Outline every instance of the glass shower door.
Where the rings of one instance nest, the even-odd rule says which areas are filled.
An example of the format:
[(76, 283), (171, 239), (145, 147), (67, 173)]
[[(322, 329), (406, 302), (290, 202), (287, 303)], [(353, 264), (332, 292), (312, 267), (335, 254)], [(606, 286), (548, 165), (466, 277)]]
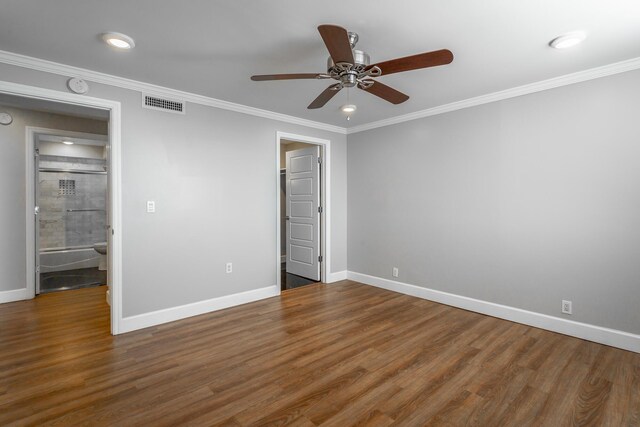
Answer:
[(94, 250), (94, 245), (106, 241), (106, 201), (107, 177), (106, 172), (89, 170), (44, 168), (40, 167), (39, 172), (37, 201), (39, 208), (38, 218), (39, 242), (39, 293), (43, 293), (106, 284), (106, 268), (100, 268), (100, 261), (104, 256)]

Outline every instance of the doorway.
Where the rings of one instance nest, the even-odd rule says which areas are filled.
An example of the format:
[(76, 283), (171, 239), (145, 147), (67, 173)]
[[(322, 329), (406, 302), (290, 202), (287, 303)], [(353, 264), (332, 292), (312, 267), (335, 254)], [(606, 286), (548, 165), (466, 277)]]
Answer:
[(34, 150), (35, 216), (35, 295), (107, 285), (108, 261), (107, 229), (109, 222), (108, 196), (109, 160), (107, 151), (108, 135), (80, 133), (49, 129), (29, 129), (33, 137)]
[(296, 135), (278, 133), (277, 142), (278, 194), (277, 198), (278, 236), (278, 283), (281, 291), (292, 289), (311, 284), (326, 281), (327, 267), (329, 210), (328, 201), (328, 188), (327, 184), (329, 175), (328, 163), (329, 141)]
[[(122, 317), (122, 253), (121, 170), (121, 106), (120, 102), (8, 82), (0, 81), (0, 96), (5, 104), (17, 108), (35, 110), (45, 114), (54, 114), (70, 116), (91, 117), (96, 115), (104, 118), (108, 129), (105, 148), (109, 166), (107, 177), (109, 190), (106, 214), (109, 221), (106, 232), (108, 265), (107, 280), (109, 289), (107, 299), (110, 304), (110, 320), (111, 334), (119, 334)], [(23, 184), (15, 187), (21, 187), (24, 194), (21, 214), (18, 205), (13, 204), (10, 211), (4, 212), (17, 222), (26, 223), (26, 233), (22, 235), (22, 242), (26, 242), (26, 252), (20, 251), (26, 258), (26, 275), (11, 283), (14, 287), (22, 284), (22, 288), (11, 288), (7, 291), (0, 289), (0, 302), (8, 302), (34, 298), (36, 294), (36, 266), (38, 259), (36, 255), (36, 188), (35, 135), (40, 130), (50, 131), (56, 123), (30, 124), (22, 120), (15, 120), (5, 128), (8, 133), (15, 136), (14, 141), (18, 141), (18, 134), (24, 145), (22, 150), (13, 150), (19, 157), (22, 152), (22, 159), (13, 159), (24, 166), (15, 171), (22, 169), (21, 178), (14, 175), (16, 182), (27, 180)], [(24, 261), (15, 264), (13, 273), (15, 277), (20, 277), (20, 264), (25, 265)], [(74, 184), (67, 182), (62, 184), (63, 190), (71, 191)], [(17, 231), (14, 235), (19, 239), (21, 233)], [(22, 214), (22, 221), (16, 218)]]

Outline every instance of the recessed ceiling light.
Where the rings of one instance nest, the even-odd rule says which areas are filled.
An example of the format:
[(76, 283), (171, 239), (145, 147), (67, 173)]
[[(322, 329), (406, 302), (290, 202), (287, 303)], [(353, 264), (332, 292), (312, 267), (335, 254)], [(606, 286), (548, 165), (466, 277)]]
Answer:
[(576, 31), (559, 36), (555, 38), (549, 42), (549, 46), (558, 49), (564, 49), (572, 47), (580, 43), (585, 40), (586, 34), (580, 31)]
[(355, 112), (357, 108), (356, 105), (350, 104), (349, 104), (341, 107), (341, 111), (345, 113), (351, 113)]
[(63, 144), (69, 145), (73, 145), (75, 143), (71, 141), (62, 141)]
[(109, 45), (116, 48), (124, 50), (128, 50), (135, 47), (135, 43), (133, 39), (125, 34), (113, 32), (109, 32), (102, 35), (102, 39)]

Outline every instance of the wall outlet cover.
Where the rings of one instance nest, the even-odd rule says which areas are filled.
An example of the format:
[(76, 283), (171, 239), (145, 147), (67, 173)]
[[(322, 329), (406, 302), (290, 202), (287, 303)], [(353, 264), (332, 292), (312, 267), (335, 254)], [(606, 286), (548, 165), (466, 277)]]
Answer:
[(572, 301), (564, 300), (562, 300), (562, 313), (571, 315), (572, 313)]

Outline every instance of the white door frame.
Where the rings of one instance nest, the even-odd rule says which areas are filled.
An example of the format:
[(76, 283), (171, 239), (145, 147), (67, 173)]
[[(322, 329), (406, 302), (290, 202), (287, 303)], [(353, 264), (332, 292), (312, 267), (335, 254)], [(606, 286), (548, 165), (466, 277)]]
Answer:
[[(109, 184), (111, 188), (111, 196), (109, 203), (112, 236), (111, 259), (112, 263), (111, 268), (112, 277), (110, 290), (111, 298), (111, 333), (115, 335), (120, 333), (120, 326), (122, 322), (122, 213), (121, 190), (121, 106), (120, 102), (19, 84), (15, 83), (0, 81), (0, 93), (23, 97), (57, 102), (100, 109), (109, 111), (109, 137), (110, 165)], [(34, 193), (34, 167), (32, 139), (26, 146), (32, 145), (31, 150), (26, 150), (26, 208), (27, 213), (26, 230), (26, 258), (27, 298), (35, 293), (35, 223), (33, 219)], [(29, 141), (29, 134), (25, 140)]]
[(278, 131), (276, 134), (276, 165), (275, 169), (276, 181), (276, 225), (276, 258), (277, 262), (276, 275), (276, 282), (279, 294), (281, 290), (281, 218), (280, 205), (281, 201), (280, 192), (280, 156), (281, 152), (280, 148), (281, 140), (285, 140), (305, 143), (315, 145), (319, 145), (321, 149), (322, 166), (321, 173), (321, 203), (323, 210), (320, 220), (321, 227), (320, 246), (320, 254), (323, 260), (321, 264), (320, 275), (320, 281), (324, 283), (328, 283), (331, 270), (330, 265), (331, 258), (330, 254), (331, 218), (330, 193), (331, 195), (331, 171), (330, 160), (331, 162), (330, 140), (282, 132)]

